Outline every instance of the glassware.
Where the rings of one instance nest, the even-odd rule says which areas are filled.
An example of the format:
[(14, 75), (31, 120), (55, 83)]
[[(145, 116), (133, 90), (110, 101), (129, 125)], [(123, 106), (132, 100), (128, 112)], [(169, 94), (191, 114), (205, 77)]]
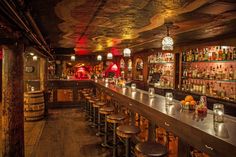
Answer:
[(165, 96), (165, 100), (167, 105), (172, 104), (173, 98), (173, 94), (171, 92), (167, 92)]
[(155, 89), (153, 88), (149, 88), (149, 97), (151, 98), (155, 97)]
[(136, 85), (137, 84), (133, 83), (131, 85), (131, 91), (134, 92), (136, 91)]
[(224, 122), (224, 105), (222, 104), (214, 104), (213, 107), (213, 116), (214, 122), (219, 122), (220, 123)]
[(107, 77), (105, 80), (105, 83), (108, 83), (109, 81)]

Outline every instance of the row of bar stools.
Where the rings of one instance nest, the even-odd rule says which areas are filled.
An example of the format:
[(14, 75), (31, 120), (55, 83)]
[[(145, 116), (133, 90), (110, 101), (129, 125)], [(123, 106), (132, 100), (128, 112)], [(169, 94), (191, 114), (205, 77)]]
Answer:
[(119, 126), (118, 126), (116, 131), (117, 135), (125, 139), (125, 157), (131, 157), (131, 152), (130, 139), (134, 136), (138, 135), (140, 132), (140, 128), (135, 126), (136, 125), (121, 125)]
[(116, 133), (117, 125), (123, 123), (126, 117), (124, 114), (115, 113), (115, 114), (108, 115), (107, 118), (107, 122), (111, 123), (112, 124), (113, 124), (113, 134), (112, 147), (111, 145), (113, 152), (113, 157), (116, 157), (117, 155), (117, 138)]
[[(113, 113), (114, 111), (114, 107), (112, 106), (103, 106), (105, 107), (101, 107), (99, 110), (99, 114), (102, 115), (104, 115), (104, 140), (102, 144), (100, 144), (104, 147), (109, 147), (108, 142), (108, 129), (107, 120), (107, 116)], [(98, 133), (101, 134), (101, 133), (102, 132)]]

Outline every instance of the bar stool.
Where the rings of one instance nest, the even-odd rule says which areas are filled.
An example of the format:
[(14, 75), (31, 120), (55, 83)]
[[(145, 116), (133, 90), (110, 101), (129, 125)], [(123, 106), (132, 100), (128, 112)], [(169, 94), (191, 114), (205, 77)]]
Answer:
[(100, 136), (102, 134), (101, 131), (101, 125), (102, 127), (101, 119), (101, 115), (99, 111), (99, 109), (105, 106), (106, 104), (106, 102), (105, 102), (99, 101), (101, 102), (97, 102), (96, 105), (99, 106), (98, 109), (98, 115), (97, 113), (98, 117), (97, 125), (98, 127), (98, 133), (97, 131), (96, 136)]
[(131, 137), (132, 137), (140, 133), (140, 128), (135, 126), (136, 125), (120, 125), (122, 126), (118, 126), (117, 129), (117, 135), (125, 139), (125, 157), (131, 157), (130, 141)]
[(107, 122), (112, 123), (113, 125), (113, 136), (112, 145), (113, 153), (113, 157), (116, 157), (117, 155), (117, 136), (116, 134), (117, 124), (119, 124), (123, 123), (126, 117), (126, 116), (122, 114), (116, 113), (117, 114), (112, 114), (107, 116)]
[(95, 120), (96, 122), (96, 108), (94, 107), (94, 103), (95, 105), (97, 101), (100, 101), (100, 99), (96, 97), (92, 97), (92, 98), (93, 99), (89, 100), (91, 109), (90, 112), (91, 116), (91, 120), (92, 124), (91, 122), (91, 127), (95, 127), (96, 125)]
[[(93, 120), (93, 113), (91, 112), (93, 112), (92, 108), (92, 104), (96, 102), (93, 100), (92, 101), (92, 97), (87, 97), (88, 101), (89, 111), (89, 122), (92, 122)], [(92, 125), (91, 124), (91, 126), (92, 126)]]
[(105, 103), (99, 101), (101, 100), (99, 98), (95, 98), (92, 100), (96, 101), (92, 104), (93, 110), (93, 125), (96, 126), (98, 125), (98, 121), (95, 120), (98, 119), (98, 115), (99, 111), (98, 113), (99, 108), (105, 105)]
[(105, 107), (101, 107), (99, 110), (100, 115), (104, 115), (104, 140), (102, 144), (100, 144), (104, 147), (109, 147), (108, 142), (107, 144), (108, 138), (108, 131), (107, 120), (107, 116), (112, 113), (114, 112), (114, 107), (110, 106), (103, 106)]
[(135, 155), (138, 157), (165, 157), (168, 153), (168, 148), (165, 146), (159, 143), (156, 143), (156, 124), (153, 122), (149, 121), (148, 124), (148, 141), (140, 143), (138, 143), (135, 147)]
[(142, 143), (138, 143), (135, 147), (135, 155), (138, 157), (165, 157), (168, 153), (168, 151), (166, 147), (161, 144), (153, 142), (144, 142)]

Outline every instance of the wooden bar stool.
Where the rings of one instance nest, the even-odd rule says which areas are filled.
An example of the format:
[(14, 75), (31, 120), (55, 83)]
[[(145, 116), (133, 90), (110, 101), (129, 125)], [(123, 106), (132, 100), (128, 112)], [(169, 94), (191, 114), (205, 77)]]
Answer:
[(95, 102), (92, 103), (92, 113), (93, 111), (92, 116), (92, 127), (93, 127), (97, 126), (96, 119), (97, 118), (96, 113), (98, 112), (98, 108), (101, 106), (96, 105), (96, 102), (100, 101), (100, 99), (96, 97), (94, 97), (91, 99)]
[(125, 139), (125, 157), (131, 157), (130, 141), (131, 137), (132, 137), (140, 133), (140, 128), (135, 126), (136, 125), (120, 125), (122, 126), (118, 126), (117, 129), (117, 135)]
[(168, 151), (167, 147), (159, 143), (156, 143), (156, 125), (150, 121), (149, 120), (148, 135), (148, 141), (139, 143), (136, 145), (134, 151), (136, 156), (139, 157), (166, 157), (168, 153)]
[(114, 112), (114, 107), (112, 106), (103, 106), (105, 107), (101, 107), (99, 110), (99, 113), (102, 115), (104, 115), (104, 140), (102, 144), (100, 144), (104, 147), (109, 147), (108, 142), (107, 144), (108, 138), (107, 140), (108, 136), (108, 131), (107, 120), (107, 116)]
[(116, 157), (117, 155), (117, 137), (116, 132), (117, 124), (119, 124), (123, 123), (126, 117), (124, 114), (123, 114), (115, 113), (117, 114), (112, 114), (107, 116), (107, 122), (112, 123), (113, 125), (113, 136), (112, 145), (113, 153), (113, 157)]
[(93, 103), (93, 125), (98, 126), (98, 125), (99, 111), (98, 113), (99, 109), (100, 108), (106, 104), (105, 102), (101, 102), (100, 99), (94, 99), (95, 101), (95, 103)]
[(101, 134), (101, 125), (102, 127), (101, 119), (101, 115), (99, 111), (99, 109), (105, 106), (106, 104), (106, 102), (100, 101), (101, 102), (97, 102), (96, 104), (98, 107), (98, 115), (97, 113), (98, 117), (97, 125), (98, 127), (98, 133), (97, 131), (96, 136), (100, 136)]
[(166, 156), (168, 153), (167, 147), (166, 147), (161, 144), (154, 142), (145, 142), (141, 143), (138, 143), (135, 147), (135, 153), (137, 157), (166, 157)]

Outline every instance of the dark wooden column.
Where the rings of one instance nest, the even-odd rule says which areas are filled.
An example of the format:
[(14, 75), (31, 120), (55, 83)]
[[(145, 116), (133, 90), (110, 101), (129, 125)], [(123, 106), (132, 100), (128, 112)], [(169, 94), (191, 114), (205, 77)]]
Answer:
[(24, 157), (24, 126), (23, 103), (23, 92), (24, 94), (23, 85), (23, 44), (15, 44), (11, 46), (3, 46), (3, 62), (2, 67), (3, 65), (2, 82), (2, 144), (3, 142), (2, 155), (4, 157)]

